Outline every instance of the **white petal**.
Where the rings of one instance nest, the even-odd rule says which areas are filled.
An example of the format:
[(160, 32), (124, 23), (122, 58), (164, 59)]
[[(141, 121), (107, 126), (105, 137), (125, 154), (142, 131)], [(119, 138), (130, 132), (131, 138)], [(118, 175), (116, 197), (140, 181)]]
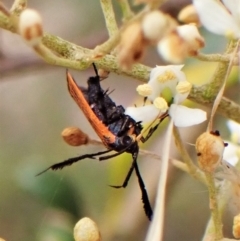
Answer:
[(175, 104), (179, 104), (183, 102), (188, 96), (190, 92), (184, 94), (176, 93), (176, 95), (174, 97), (174, 102)]
[(219, 178), (227, 179), (228, 180), (234, 184), (240, 184), (240, 173), (238, 169), (235, 166), (228, 162), (224, 160), (222, 160), (221, 165), (222, 169), (221, 171), (216, 173), (216, 177)]
[(228, 120), (227, 123), (227, 125), (231, 133), (231, 137), (232, 135), (231, 139), (233, 142), (240, 143), (240, 124), (237, 123), (237, 122), (230, 120)]
[(229, 127), (230, 132), (235, 132), (239, 134), (240, 136), (240, 124), (234, 121), (230, 120), (228, 120), (227, 123), (228, 129)]
[(143, 123), (147, 123), (152, 121), (159, 115), (160, 111), (161, 110), (157, 109), (154, 105), (145, 105), (147, 106), (133, 107), (127, 107), (125, 113), (127, 115), (131, 116), (134, 120), (138, 122), (138, 121), (142, 121)]
[(228, 144), (228, 145), (225, 149), (223, 155), (223, 159), (229, 163), (234, 166), (236, 165), (239, 159), (238, 155), (237, 157), (237, 152), (239, 148), (237, 145), (231, 143), (226, 141)]
[(229, 11), (230, 11), (238, 25), (240, 24), (239, 17), (240, 19), (240, 1), (238, 0), (223, 0), (224, 5), (226, 6)]
[(227, 10), (219, 1), (213, 0), (193, 0), (193, 3), (199, 15), (201, 22), (204, 26), (206, 28), (210, 31), (217, 34), (224, 35), (228, 34), (231, 32), (235, 38), (240, 36), (240, 28), (238, 27), (236, 22), (235, 22), (233, 17)]
[(206, 112), (202, 110), (198, 109), (193, 109), (180, 105), (172, 104), (169, 110), (169, 114), (173, 120), (176, 127), (185, 127), (194, 125), (199, 124), (206, 120)]

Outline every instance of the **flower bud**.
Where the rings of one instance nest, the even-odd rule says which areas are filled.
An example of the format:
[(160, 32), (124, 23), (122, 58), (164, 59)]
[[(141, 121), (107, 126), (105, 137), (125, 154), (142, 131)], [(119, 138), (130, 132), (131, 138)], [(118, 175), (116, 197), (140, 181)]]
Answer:
[(141, 26), (139, 22), (135, 22), (126, 27), (126, 29), (122, 32), (120, 42), (117, 49), (118, 53), (118, 56), (117, 54), (119, 64), (122, 68), (126, 70), (130, 69), (133, 64), (138, 61), (142, 58), (145, 50), (146, 44), (146, 42), (143, 37)]
[(225, 146), (223, 141), (221, 137), (220, 136), (218, 131), (214, 132), (205, 132), (198, 137), (196, 143), (196, 149), (198, 157), (198, 163), (201, 169), (206, 172), (213, 172), (218, 165), (222, 158)]
[(101, 241), (101, 236), (97, 226), (96, 223), (89, 218), (88, 217), (84, 217), (78, 221), (74, 228), (74, 237), (75, 241)]
[(89, 140), (88, 136), (78, 128), (76, 127), (68, 127), (63, 130), (61, 134), (63, 138), (66, 143), (72, 146), (77, 146), (84, 145), (88, 144)]
[(198, 26), (202, 25), (200, 24), (200, 20), (198, 15), (196, 9), (193, 4), (189, 4), (191, 5), (188, 5), (182, 9), (178, 15), (178, 20), (182, 22), (187, 24), (192, 23), (196, 24)]
[(233, 236), (237, 239), (239, 239), (240, 237), (240, 214), (239, 214), (235, 216), (233, 222), (233, 228), (232, 233), (233, 231)]
[(152, 89), (150, 85), (148, 84), (141, 84), (143, 85), (139, 85), (136, 90), (137, 91), (139, 95), (146, 97), (152, 94)]
[(158, 44), (158, 50), (159, 54), (161, 54), (164, 59), (170, 62), (177, 64), (182, 63), (187, 57), (197, 55), (199, 49), (203, 47), (204, 47), (205, 43), (204, 40), (199, 33), (195, 25), (183, 25), (176, 28), (176, 31), (174, 31), (169, 34), (161, 40)]
[(43, 35), (42, 20), (40, 15), (37, 11), (30, 9), (26, 9), (21, 13), (19, 21), (19, 32), (20, 34), (30, 46), (34, 46), (33, 47), (39, 44)]
[(187, 43), (188, 43), (189, 47), (189, 54), (191, 54), (191, 51), (196, 51), (199, 49), (204, 47), (205, 46), (205, 42), (203, 38), (200, 34), (196, 26), (197, 25), (191, 24), (187, 24), (185, 25), (184, 25), (177, 27), (177, 32), (180, 37)]
[(142, 21), (142, 29), (144, 37), (148, 40), (153, 43), (157, 43), (161, 38), (174, 29), (177, 25), (177, 24), (174, 19), (173, 19), (169, 16), (161, 12), (156, 10), (157, 11), (153, 11), (145, 15)]

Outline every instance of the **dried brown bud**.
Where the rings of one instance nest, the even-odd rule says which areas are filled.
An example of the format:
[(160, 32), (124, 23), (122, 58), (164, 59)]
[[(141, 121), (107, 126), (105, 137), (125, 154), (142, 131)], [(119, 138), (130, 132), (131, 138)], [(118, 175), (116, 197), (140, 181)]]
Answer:
[(132, 64), (133, 64), (138, 61), (140, 61), (144, 53), (146, 43), (143, 36), (141, 24), (139, 22), (135, 22), (128, 26), (126, 28), (121, 35), (120, 44), (119, 42), (118, 49), (118, 60), (121, 67), (126, 70), (131, 68)]
[(188, 5), (181, 10), (178, 16), (178, 20), (182, 22), (187, 24), (192, 23), (196, 24), (198, 26), (202, 25), (200, 24), (200, 20), (198, 15), (196, 9), (193, 4), (189, 4), (191, 5)]
[(80, 219), (77, 223), (74, 228), (74, 237), (75, 241), (101, 241), (101, 236), (97, 226), (96, 223), (89, 218), (87, 217)]
[(21, 13), (19, 21), (19, 32), (20, 34), (29, 45), (33, 46), (37, 46), (41, 41), (42, 35), (43, 37), (42, 20), (40, 15), (37, 11), (30, 9), (26, 9)]
[(223, 155), (224, 147), (225, 149), (224, 143), (221, 137), (213, 132), (209, 133), (210, 132), (204, 132), (204, 133), (200, 135), (197, 139), (196, 144), (196, 149), (198, 157), (198, 163), (201, 169), (206, 172), (213, 172), (221, 160)]
[(76, 127), (68, 127), (63, 130), (61, 134), (66, 143), (67, 143), (72, 146), (77, 146), (84, 145), (88, 144), (89, 140), (88, 136), (78, 128)]
[(239, 214), (235, 216), (233, 222), (233, 228), (232, 233), (233, 231), (233, 236), (238, 239), (240, 238), (240, 214)]
[(98, 74), (101, 80), (108, 78), (109, 73), (110, 72), (103, 69), (98, 69)]

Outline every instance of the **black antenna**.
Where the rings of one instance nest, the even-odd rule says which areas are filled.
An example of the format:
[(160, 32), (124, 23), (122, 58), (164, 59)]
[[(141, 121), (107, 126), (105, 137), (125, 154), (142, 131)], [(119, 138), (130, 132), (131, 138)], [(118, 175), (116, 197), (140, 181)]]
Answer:
[(97, 68), (95, 64), (96, 63), (92, 63), (93, 67), (97, 77), (99, 77)]

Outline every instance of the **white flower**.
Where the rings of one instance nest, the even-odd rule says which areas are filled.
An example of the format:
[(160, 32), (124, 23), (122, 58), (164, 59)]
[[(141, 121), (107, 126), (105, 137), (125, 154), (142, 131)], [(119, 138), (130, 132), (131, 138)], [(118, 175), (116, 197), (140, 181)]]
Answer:
[(240, 0), (223, 0), (224, 6), (220, 1), (212, 0), (193, 0), (193, 3), (199, 15), (200, 20), (204, 27), (210, 31), (216, 34), (224, 35), (229, 37), (238, 38), (240, 37)]
[(141, 121), (145, 123), (152, 121), (158, 116), (166, 112), (168, 107), (166, 101), (162, 98), (160, 98), (162, 92), (165, 88), (169, 88), (171, 90), (173, 98), (173, 103), (170, 107), (168, 111), (169, 116), (171, 117), (175, 125), (179, 127), (185, 127), (193, 125), (198, 124), (206, 120), (206, 112), (199, 109), (191, 109), (187, 107), (180, 105), (187, 97), (190, 92), (192, 86), (186, 79), (185, 74), (181, 71), (182, 65), (170, 65), (165, 67), (158, 66), (152, 69), (149, 80), (148, 85), (151, 86), (152, 92), (148, 97), (153, 104), (143, 106), (139, 107), (128, 107), (125, 112), (126, 114), (130, 116), (137, 121)]

